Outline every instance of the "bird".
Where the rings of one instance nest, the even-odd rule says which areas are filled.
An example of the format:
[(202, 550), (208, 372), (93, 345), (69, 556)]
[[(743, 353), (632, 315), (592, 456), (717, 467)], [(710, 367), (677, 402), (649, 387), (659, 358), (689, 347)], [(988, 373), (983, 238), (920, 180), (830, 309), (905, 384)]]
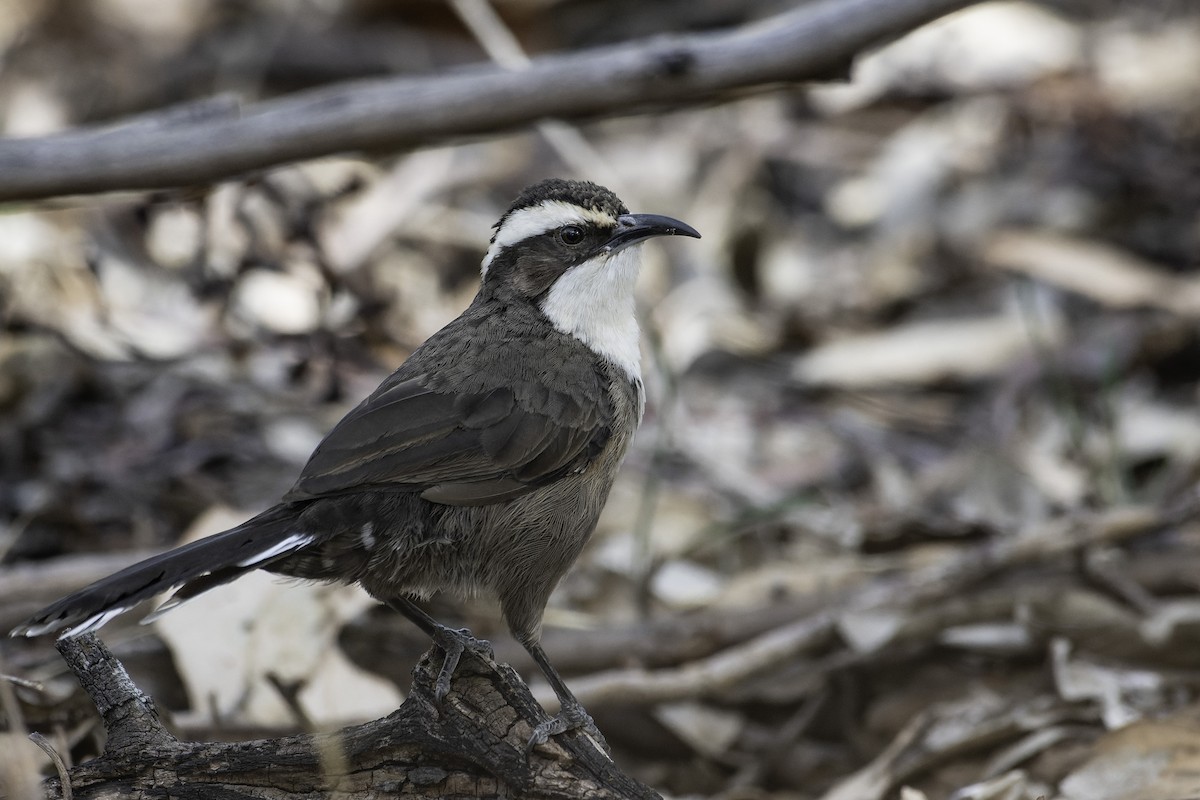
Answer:
[(659, 236), (701, 237), (693, 227), (668, 216), (632, 213), (612, 191), (594, 183), (554, 178), (524, 188), (496, 224), (481, 266), (480, 289), (466, 311), (426, 340), (366, 398), (343, 417), (317, 446), (294, 484), (276, 504), (238, 526), (152, 557), (104, 578), (45, 607), (12, 631), (12, 636), (81, 635), (165, 591), (174, 594), (143, 621), (149, 622), (189, 599), (255, 570), (306, 580), (354, 584), (414, 622), (444, 654), (433, 690), (438, 703), (445, 698), (461, 656), (467, 649), (490, 656), (489, 644), (436, 621), (415, 602), (443, 591), (462, 596), (483, 592), (495, 597), (511, 634), (527, 651), (559, 698), (560, 710), (533, 728), (527, 751), (566, 731), (582, 729), (608, 751), (604, 737), (548, 659), (539, 639), (549, 595), (580, 554), (592, 534), (645, 406), (634, 290), (642, 242)]

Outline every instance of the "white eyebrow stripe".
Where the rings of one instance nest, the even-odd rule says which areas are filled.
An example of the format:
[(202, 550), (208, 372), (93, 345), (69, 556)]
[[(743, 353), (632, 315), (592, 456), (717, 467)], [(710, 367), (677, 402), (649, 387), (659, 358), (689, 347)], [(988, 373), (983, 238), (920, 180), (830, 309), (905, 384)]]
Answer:
[(615, 226), (616, 220), (611, 216), (601, 211), (583, 208), (560, 200), (545, 200), (539, 204), (515, 211), (506, 218), (496, 234), (481, 265), (481, 273), (485, 276), (493, 259), (503, 250), (526, 239), (543, 234), (567, 224), (596, 224), (604, 226)]

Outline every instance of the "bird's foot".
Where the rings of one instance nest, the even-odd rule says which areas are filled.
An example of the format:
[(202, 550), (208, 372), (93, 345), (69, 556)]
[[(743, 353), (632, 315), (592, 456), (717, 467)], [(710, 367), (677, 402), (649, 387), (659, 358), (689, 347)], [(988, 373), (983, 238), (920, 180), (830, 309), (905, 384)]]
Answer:
[(486, 660), (494, 660), (494, 653), (488, 641), (475, 638), (467, 628), (455, 629), (439, 625), (433, 635), (434, 643), (444, 652), (444, 659), (434, 687), (435, 700), (440, 705), (449, 691), (454, 673), (464, 652), (469, 651)]
[(539, 745), (546, 743), (553, 736), (572, 730), (580, 730), (590, 737), (597, 746), (611, 759), (612, 755), (610, 747), (590, 716), (579, 702), (564, 703), (559, 713), (537, 725), (526, 746), (527, 754)]

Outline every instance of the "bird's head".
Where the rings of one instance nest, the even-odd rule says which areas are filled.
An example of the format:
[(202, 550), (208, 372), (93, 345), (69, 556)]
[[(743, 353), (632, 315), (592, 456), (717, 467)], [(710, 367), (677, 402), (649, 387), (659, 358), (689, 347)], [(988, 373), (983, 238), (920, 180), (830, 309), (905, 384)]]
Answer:
[(633, 291), (639, 263), (638, 245), (651, 237), (673, 235), (701, 237), (695, 229), (677, 219), (653, 214), (632, 214), (613, 192), (594, 183), (551, 179), (527, 187), (498, 221), (482, 269), (484, 283), (504, 284), (535, 303), (556, 328), (574, 336), (636, 377), (639, 363), (636, 318), (634, 314)]

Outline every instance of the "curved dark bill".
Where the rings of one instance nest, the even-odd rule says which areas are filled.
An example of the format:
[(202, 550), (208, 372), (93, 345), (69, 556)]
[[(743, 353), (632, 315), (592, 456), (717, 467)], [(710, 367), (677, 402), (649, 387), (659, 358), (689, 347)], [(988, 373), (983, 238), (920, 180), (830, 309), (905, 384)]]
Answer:
[(652, 214), (628, 214), (618, 217), (616, 230), (607, 242), (600, 249), (605, 252), (612, 252), (649, 238), (659, 236), (679, 235), (700, 238), (700, 233), (682, 221), (667, 216)]

